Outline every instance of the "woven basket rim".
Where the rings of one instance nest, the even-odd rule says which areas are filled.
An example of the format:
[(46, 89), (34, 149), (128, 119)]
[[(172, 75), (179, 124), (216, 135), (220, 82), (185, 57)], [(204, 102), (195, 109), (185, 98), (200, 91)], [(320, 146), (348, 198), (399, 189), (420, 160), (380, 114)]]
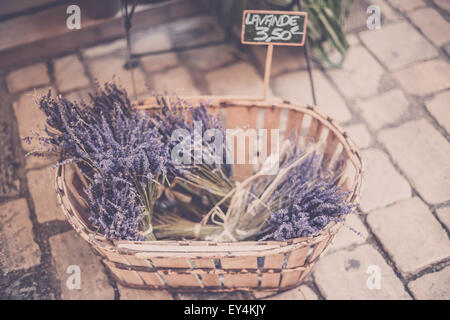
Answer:
[[(185, 257), (189, 253), (193, 256), (223, 255), (228, 256), (248, 255), (266, 253), (270, 251), (289, 250), (293, 247), (319, 242), (331, 234), (335, 234), (342, 225), (342, 222), (333, 222), (317, 233), (312, 236), (279, 241), (274, 240), (264, 241), (240, 241), (236, 242), (230, 241), (221, 242), (192, 240), (170, 240), (140, 241), (118, 240), (110, 239), (88, 228), (69, 201), (67, 204), (63, 201), (64, 193), (68, 194), (65, 178), (65, 168), (60, 166), (56, 172), (56, 189), (60, 204), (70, 224), (83, 238), (95, 246), (105, 250), (121, 251), (131, 253), (152, 253), (153, 257), (162, 256), (167, 257), (167, 254), (173, 254), (173, 257)], [(357, 203), (362, 186), (362, 176), (363, 166), (360, 154), (356, 146), (341, 127), (336, 124), (333, 119), (327, 116), (310, 105), (292, 104), (288, 101), (277, 97), (272, 97), (266, 100), (259, 98), (244, 96), (222, 96), (202, 95), (200, 96), (185, 96), (180, 98), (188, 102), (211, 102), (211, 108), (220, 108), (238, 106), (243, 106), (263, 108), (282, 108), (301, 112), (317, 119), (336, 135), (356, 170), (356, 176), (349, 199), (351, 203)], [(138, 100), (132, 104), (139, 110), (158, 109), (155, 98)], [(239, 250), (237, 249), (251, 246), (254, 250)], [(207, 250), (190, 250), (196, 248), (210, 248)], [(168, 247), (179, 250), (167, 251)], [(68, 212), (74, 211), (75, 215)]]

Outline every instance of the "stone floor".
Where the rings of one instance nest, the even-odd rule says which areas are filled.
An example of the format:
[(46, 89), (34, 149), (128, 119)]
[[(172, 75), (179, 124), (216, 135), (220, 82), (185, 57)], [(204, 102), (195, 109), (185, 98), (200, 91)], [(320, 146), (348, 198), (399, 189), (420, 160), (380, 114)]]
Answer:
[[(369, 2), (380, 6), (383, 18), (381, 29), (372, 31), (365, 28), (364, 22), (349, 32), (348, 39), (351, 45), (341, 69), (316, 66), (313, 71), (319, 107), (341, 124), (361, 149), (365, 166), (365, 188), (360, 205), (361, 214), (349, 218), (348, 225), (362, 233), (358, 235), (344, 227), (319, 262), (313, 273), (300, 287), (269, 298), (286, 299), (450, 299), (450, 140), (450, 7), (448, 0), (378, 0)], [(265, 298), (257, 293), (211, 294), (173, 294), (163, 291), (141, 291), (121, 287), (105, 272), (105, 268), (91, 252), (87, 243), (74, 232), (65, 220), (56, 200), (52, 172), (48, 161), (23, 157), (30, 147), (21, 143), (20, 137), (27, 136), (32, 129), (42, 129), (44, 117), (34, 105), (34, 96), (51, 88), (69, 99), (85, 99), (96, 78), (101, 82), (117, 77), (125, 88), (132, 92), (130, 72), (124, 69), (125, 40), (119, 40), (80, 50), (59, 58), (46, 60), (14, 70), (0, 70), (0, 298), (13, 299), (243, 299)], [(229, 44), (209, 48), (142, 58), (134, 73), (139, 98), (149, 95), (148, 89), (160, 91), (166, 88), (179, 94), (261, 94), (264, 57), (264, 49), (258, 46), (239, 51)], [(134, 35), (134, 47), (136, 51), (169, 49), (177, 45), (220, 39), (222, 34), (212, 18), (201, 16), (176, 22)], [(271, 86), (272, 94), (301, 103), (312, 103), (305, 62), (295, 49), (275, 47)], [(73, 263), (83, 267), (81, 290), (67, 290), (67, 267)]]

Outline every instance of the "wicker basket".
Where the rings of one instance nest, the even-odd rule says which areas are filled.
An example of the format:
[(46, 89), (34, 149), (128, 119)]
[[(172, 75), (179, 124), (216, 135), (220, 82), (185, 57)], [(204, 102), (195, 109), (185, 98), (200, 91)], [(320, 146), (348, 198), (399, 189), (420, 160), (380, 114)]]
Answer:
[[(293, 239), (285, 242), (273, 241), (256, 242), (252, 241), (220, 243), (201, 241), (165, 241), (149, 242), (113, 241), (95, 233), (86, 222), (88, 211), (82, 194), (79, 174), (70, 167), (60, 167), (57, 172), (56, 189), (61, 205), (71, 225), (93, 247), (116, 280), (124, 286), (149, 289), (165, 289), (173, 291), (235, 291), (239, 290), (266, 291), (280, 291), (297, 286), (309, 273), (340, 227), (340, 223), (331, 224), (314, 237)], [(356, 148), (343, 131), (329, 118), (310, 106), (298, 106), (277, 98), (264, 101), (255, 98), (201, 96), (185, 98), (188, 102), (195, 103), (206, 100), (212, 103), (211, 112), (220, 113), (225, 120), (226, 128), (234, 128), (248, 125), (252, 128), (262, 127), (267, 129), (278, 128), (285, 137), (294, 131), (301, 133), (304, 140), (324, 141), (325, 149), (323, 161), (328, 165), (338, 160), (344, 160), (345, 170), (338, 183), (346, 190), (352, 191), (349, 196), (351, 202), (355, 203), (359, 195), (362, 181), (361, 172), (361, 158)], [(235, 171), (241, 178), (253, 174), (254, 166), (244, 165), (235, 165)], [(157, 107), (153, 99), (136, 102), (138, 109), (147, 109), (153, 113)]]

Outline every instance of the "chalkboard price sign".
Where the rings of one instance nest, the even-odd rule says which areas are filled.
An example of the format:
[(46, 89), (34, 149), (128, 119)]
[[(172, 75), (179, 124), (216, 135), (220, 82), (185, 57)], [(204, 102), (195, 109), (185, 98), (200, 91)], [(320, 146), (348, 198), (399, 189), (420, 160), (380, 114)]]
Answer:
[(302, 46), (304, 45), (306, 36), (307, 12), (277, 11), (255, 10), (245, 10), (243, 14), (243, 22), (242, 27), (241, 42), (245, 44), (264, 45), (279, 45)]

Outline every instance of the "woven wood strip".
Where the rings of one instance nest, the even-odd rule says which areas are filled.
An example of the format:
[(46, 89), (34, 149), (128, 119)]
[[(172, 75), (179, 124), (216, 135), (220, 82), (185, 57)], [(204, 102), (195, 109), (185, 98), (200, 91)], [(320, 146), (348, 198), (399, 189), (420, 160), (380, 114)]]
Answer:
[(323, 252), (330, 242), (332, 238), (331, 234), (327, 239), (325, 239), (321, 242), (317, 244), (316, 244), (310, 257), (309, 256), (309, 261), (315, 261)]
[[(246, 132), (248, 128), (256, 128), (257, 118), (258, 109), (250, 106), (235, 106), (237, 107), (228, 108), (226, 111), (226, 127), (232, 129), (239, 128)], [(250, 157), (254, 157), (254, 154), (249, 155), (249, 145), (250, 141), (245, 142), (246, 146), (245, 151), (245, 164), (237, 164), (237, 154), (238, 150), (237, 141), (238, 138), (236, 136), (234, 144), (234, 161), (235, 165), (233, 166), (234, 170), (235, 179), (238, 181), (242, 181), (247, 177), (253, 174), (254, 169), (254, 165), (249, 164)], [(256, 147), (256, 143), (254, 146)]]
[(272, 107), (265, 110), (265, 114), (264, 119), (265, 119), (264, 124), (264, 128), (269, 129), (280, 129), (280, 121), (282, 109), (275, 106), (272, 106)]
[(312, 118), (310, 126), (308, 130), (308, 132), (306, 138), (306, 144), (315, 143), (313, 142), (318, 142), (323, 129), (324, 128), (322, 124), (319, 119)]
[(290, 139), (292, 135), (296, 135), (295, 134), (299, 135), (301, 132), (303, 122), (304, 114), (293, 110), (289, 110), (288, 114), (288, 118), (286, 126), (286, 130), (285, 137), (288, 139)]
[(160, 275), (171, 274), (175, 273), (182, 274), (196, 274), (200, 275), (209, 274), (220, 274), (224, 275), (229, 274), (240, 274), (245, 273), (258, 274), (258, 275), (262, 274), (279, 273), (283, 271), (287, 271), (304, 270), (307, 266), (301, 266), (289, 268), (273, 269), (259, 269), (249, 268), (244, 266), (240, 266), (239, 268), (228, 269), (216, 268), (212, 269), (188, 268), (163, 268), (151, 266), (132, 266), (121, 263), (109, 261), (110, 265), (115, 267), (117, 269), (130, 270), (134, 270), (140, 272), (156, 272)]
[(270, 254), (264, 257), (264, 264), (263, 268), (266, 269), (281, 269), (282, 267), (282, 265), (286, 255), (285, 253), (279, 253), (277, 254)]
[(151, 267), (152, 266), (148, 260), (146, 259), (142, 259), (138, 258), (133, 255), (126, 255), (124, 257), (128, 264), (128, 265), (133, 266)]
[(220, 287), (221, 285), (221, 283), (217, 274), (209, 273), (211, 274), (201, 274), (202, 279), (203, 281), (203, 285), (206, 287)]
[(305, 270), (296, 270), (292, 271), (288, 270), (289, 271), (283, 271), (281, 275), (281, 279), (280, 288), (284, 288), (292, 286), (297, 284), (301, 275), (304, 271)]
[[(124, 264), (129, 265), (128, 261), (125, 257), (124, 255), (109, 251), (100, 249), (99, 251), (101, 252), (103, 256), (107, 258), (109, 261)], [(137, 265), (136, 263), (135, 265)]]
[(243, 257), (222, 258), (221, 260), (221, 264), (223, 269), (243, 269), (241, 268), (257, 269), (257, 258), (254, 256), (241, 256)]
[(199, 258), (194, 258), (196, 259), (191, 259), (192, 263), (193, 264), (194, 264), (196, 268), (207, 269), (214, 269), (215, 267), (214, 261), (213, 259)]
[(278, 273), (266, 273), (262, 274), (261, 283), (261, 287), (264, 288), (276, 288), (278, 289), (280, 282), (280, 278), (281, 274), (277, 272)]
[(201, 286), (201, 283), (195, 274), (188, 274), (170, 273), (170, 272), (165, 275), (164, 276), (165, 282), (166, 280), (168, 286), (175, 288), (182, 287), (196, 287)]
[(156, 272), (138, 272), (139, 276), (142, 278), (146, 285), (150, 286), (163, 287), (165, 286), (161, 279), (157, 274)]
[(224, 285), (227, 287), (235, 288), (242, 287), (251, 287), (255, 288), (258, 287), (258, 275), (256, 274), (244, 273), (239, 273), (237, 274), (226, 274), (224, 277)]
[(325, 167), (328, 167), (339, 144), (339, 140), (338, 139), (334, 132), (330, 131), (329, 130), (325, 144), (324, 154), (322, 162)]
[[(267, 142), (266, 140), (267, 155), (270, 155), (272, 152), (272, 137), (271, 130), (274, 129), (279, 129), (280, 131), (280, 125), (281, 115), (282, 109), (274, 107), (269, 109), (265, 110), (264, 121), (264, 129), (267, 129)], [(281, 141), (278, 142), (281, 143)]]
[(116, 268), (112, 263), (106, 260), (104, 260), (104, 262), (107, 267), (111, 272), (113, 274), (124, 283), (139, 286), (144, 285), (144, 281), (143, 280), (136, 271), (132, 270), (128, 270)]
[(288, 257), (287, 268), (292, 268), (302, 266), (304, 265), (306, 258), (309, 252), (311, 247), (310, 246), (306, 246), (292, 251)]
[(155, 267), (168, 268), (191, 268), (191, 266), (189, 263), (188, 259), (184, 258), (164, 257), (166, 258), (152, 258), (151, 261), (155, 266)]

